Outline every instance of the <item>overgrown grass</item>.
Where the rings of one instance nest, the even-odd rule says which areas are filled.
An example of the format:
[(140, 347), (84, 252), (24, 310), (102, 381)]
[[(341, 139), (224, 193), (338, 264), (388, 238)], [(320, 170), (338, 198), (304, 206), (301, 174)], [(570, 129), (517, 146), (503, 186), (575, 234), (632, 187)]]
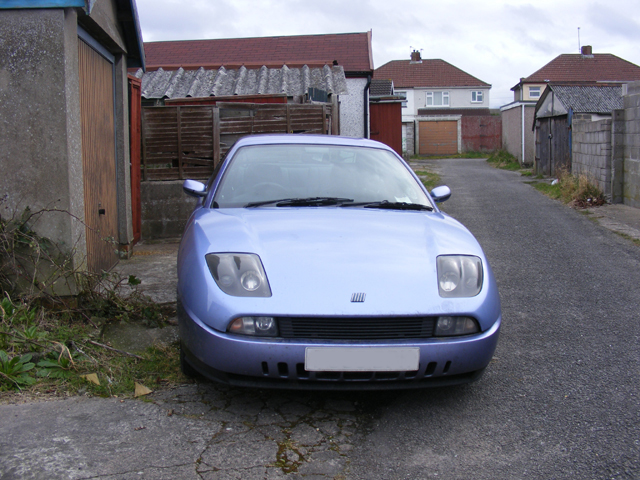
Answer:
[[(106, 325), (116, 323), (135, 323), (151, 327), (162, 327), (174, 312), (174, 306), (158, 305), (138, 292), (136, 286), (140, 281), (134, 277), (121, 278), (113, 274), (94, 275), (81, 271), (70, 271), (71, 260), (50, 241), (40, 237), (30, 229), (29, 220), (33, 220), (33, 213), (19, 218), (0, 219), (0, 357), (0, 398), (18, 390), (32, 394), (63, 395), (81, 393), (100, 395), (133, 395), (136, 382), (151, 388), (180, 380), (179, 365), (179, 352), (177, 346), (154, 346), (139, 354), (116, 350), (105, 344), (101, 334)], [(50, 282), (58, 282), (62, 278), (69, 278), (72, 283), (80, 287), (80, 293), (73, 297), (59, 297)]]
[(521, 169), (519, 162), (516, 157), (509, 153), (505, 150), (497, 150), (491, 154), (487, 160), (487, 162), (498, 168), (507, 170), (516, 171)]
[(487, 152), (483, 152), (472, 151), (468, 152), (464, 152), (459, 154), (449, 155), (415, 155), (410, 157), (411, 160), (432, 159), (438, 159), (461, 158), (486, 158), (491, 154)]
[(551, 198), (557, 199), (573, 207), (580, 208), (585, 208), (602, 205), (606, 203), (602, 190), (586, 175), (581, 175), (575, 176), (563, 170), (559, 175), (557, 180), (550, 183), (544, 182), (531, 182), (535, 188)]
[(431, 191), (435, 187), (441, 184), (441, 177), (436, 173), (430, 171), (424, 170), (415, 170), (415, 174), (417, 175), (428, 190)]

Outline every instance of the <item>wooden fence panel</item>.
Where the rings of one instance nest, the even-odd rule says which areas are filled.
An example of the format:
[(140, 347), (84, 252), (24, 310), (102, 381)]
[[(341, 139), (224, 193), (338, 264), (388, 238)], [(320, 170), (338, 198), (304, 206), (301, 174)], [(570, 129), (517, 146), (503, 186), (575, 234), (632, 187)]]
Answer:
[(208, 178), (217, 164), (224, 156), (236, 140), (247, 135), (267, 133), (300, 133), (331, 134), (331, 105), (323, 104), (249, 104), (221, 102), (216, 105), (203, 105), (193, 106), (181, 105), (143, 108), (143, 180), (170, 180), (190, 178), (199, 179)]

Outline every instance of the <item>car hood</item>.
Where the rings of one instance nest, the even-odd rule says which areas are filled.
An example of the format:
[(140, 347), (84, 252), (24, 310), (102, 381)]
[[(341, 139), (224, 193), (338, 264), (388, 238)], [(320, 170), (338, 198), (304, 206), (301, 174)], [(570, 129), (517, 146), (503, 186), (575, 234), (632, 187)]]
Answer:
[[(457, 221), (439, 212), (421, 212), (329, 207), (325, 208), (200, 209), (195, 212), (185, 238), (192, 236), (198, 254), (231, 252), (257, 254), (262, 261), (273, 295), (266, 299), (227, 298), (244, 304), (247, 314), (294, 315), (412, 315), (473, 311), (484, 299), (486, 291), (471, 299), (445, 299), (438, 296), (436, 256), (446, 254), (463, 254), (480, 256), (485, 266), (485, 278), (493, 278), (487, 274), (488, 266), (481, 249), (474, 237)], [(365, 293), (365, 302), (353, 303), (351, 299), (353, 293)]]

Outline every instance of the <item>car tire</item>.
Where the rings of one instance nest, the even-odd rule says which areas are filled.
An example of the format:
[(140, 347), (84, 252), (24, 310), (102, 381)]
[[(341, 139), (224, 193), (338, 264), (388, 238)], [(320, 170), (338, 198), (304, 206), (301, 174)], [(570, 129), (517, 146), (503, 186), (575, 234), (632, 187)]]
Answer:
[(186, 358), (185, 351), (184, 347), (182, 343), (180, 343), (180, 369), (182, 373), (186, 376), (191, 378), (196, 377), (200, 374), (191, 366)]

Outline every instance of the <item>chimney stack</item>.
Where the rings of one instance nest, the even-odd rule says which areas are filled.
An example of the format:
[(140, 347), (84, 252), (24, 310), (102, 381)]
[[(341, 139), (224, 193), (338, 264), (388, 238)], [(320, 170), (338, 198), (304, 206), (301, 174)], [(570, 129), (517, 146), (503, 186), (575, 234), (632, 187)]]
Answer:
[(588, 45), (586, 45), (581, 47), (581, 54), (584, 56), (592, 56), (592, 46)]
[(421, 62), (421, 55), (419, 51), (417, 50), (413, 50), (411, 53), (411, 62)]

